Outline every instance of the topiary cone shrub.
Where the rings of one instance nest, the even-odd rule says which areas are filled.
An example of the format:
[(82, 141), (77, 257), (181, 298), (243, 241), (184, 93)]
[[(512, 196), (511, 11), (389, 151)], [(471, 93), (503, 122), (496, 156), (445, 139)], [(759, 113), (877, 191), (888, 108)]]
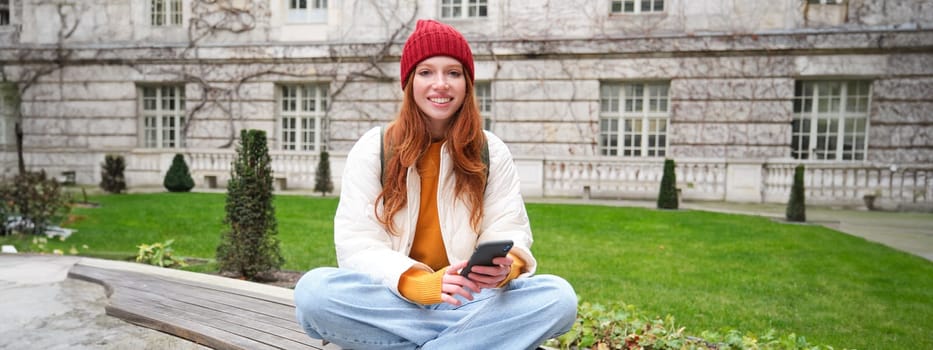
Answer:
[(261, 130), (242, 130), (240, 139), (227, 188), (225, 225), (229, 228), (223, 235), (217, 250), (217, 261), (221, 272), (228, 272), (255, 281), (260, 274), (278, 269), (285, 262), (281, 255), (277, 236), (277, 223), (273, 204), (271, 159), (268, 152), (265, 132)]
[(806, 222), (805, 194), (804, 181), (804, 173), (805, 169), (804, 165), (800, 164), (795, 169), (794, 178), (786, 213), (786, 219), (789, 221), (802, 222)]
[(189, 192), (194, 186), (194, 182), (191, 176), (187, 165), (182, 154), (176, 154), (173, 159), (172, 163), (164, 178), (163, 185), (169, 192)]
[(123, 157), (119, 155), (107, 154), (103, 163), (101, 163), (101, 178), (100, 187), (107, 192), (119, 194), (126, 190), (126, 184), (124, 176), (125, 165), (125, 161)]
[(333, 191), (333, 184), (330, 173), (329, 154), (327, 151), (321, 151), (315, 177), (315, 185), (314, 192), (320, 192), (323, 196)]
[(678, 209), (678, 196), (676, 190), (676, 184), (675, 163), (673, 159), (665, 159), (663, 174), (662, 176), (659, 193), (657, 201), (657, 208), (662, 209)]

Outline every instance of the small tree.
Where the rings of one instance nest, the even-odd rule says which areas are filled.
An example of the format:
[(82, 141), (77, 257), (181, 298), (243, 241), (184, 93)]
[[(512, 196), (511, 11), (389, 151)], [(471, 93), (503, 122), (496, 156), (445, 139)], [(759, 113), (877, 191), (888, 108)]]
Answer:
[(107, 192), (119, 194), (126, 190), (126, 185), (124, 176), (125, 164), (124, 158), (119, 155), (107, 154), (102, 165), (100, 187)]
[[(38, 234), (43, 233), (47, 227), (57, 224), (68, 214), (69, 208), (67, 204), (69, 197), (61, 191), (61, 186), (55, 179), (47, 177), (44, 171), (34, 172), (28, 171), (14, 177), (12, 186), (3, 186), (0, 194), (6, 203), (2, 205), (5, 211), (10, 211), (6, 215), (19, 215), (11, 224), (14, 231)], [(8, 218), (4, 217), (4, 221)]]
[(164, 178), (163, 184), (166, 189), (171, 192), (189, 192), (194, 186), (194, 182), (191, 176), (187, 165), (182, 154), (176, 154), (173, 159), (172, 163)]
[(329, 155), (327, 151), (321, 151), (316, 173), (314, 192), (320, 192), (323, 196), (333, 191), (333, 184), (330, 173)]
[(786, 213), (786, 217), (788, 221), (802, 222), (806, 222), (806, 215), (804, 185), (804, 173), (805, 169), (804, 165), (800, 164), (795, 169), (794, 178)]
[(0, 235), (4, 235), (8, 234), (8, 231), (6, 223), (9, 217), (15, 213), (15, 208), (13, 200), (14, 193), (13, 191), (12, 184), (8, 184), (4, 178), (0, 178)]
[(220, 244), (217, 249), (217, 260), (221, 271), (231, 272), (250, 280), (255, 280), (259, 274), (279, 268), (284, 262), (279, 249), (279, 241), (275, 236), (277, 232), (277, 226), (272, 199), (272, 180), (271, 159), (268, 153), (265, 132), (261, 130), (243, 130), (237, 150), (237, 155), (232, 165), (231, 178), (228, 182), (225, 225), (229, 225), (229, 230), (224, 233)]
[(657, 208), (662, 209), (678, 209), (678, 195), (676, 191), (676, 184), (675, 163), (673, 159), (665, 159), (664, 168), (660, 186), (660, 189), (657, 201)]

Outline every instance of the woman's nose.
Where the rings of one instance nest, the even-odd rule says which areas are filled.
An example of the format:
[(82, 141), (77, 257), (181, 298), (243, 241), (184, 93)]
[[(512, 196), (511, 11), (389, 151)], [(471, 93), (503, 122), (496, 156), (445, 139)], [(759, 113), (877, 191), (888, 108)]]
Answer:
[(437, 89), (447, 89), (451, 86), (450, 85), (446, 78), (441, 77), (435, 81), (434, 86)]

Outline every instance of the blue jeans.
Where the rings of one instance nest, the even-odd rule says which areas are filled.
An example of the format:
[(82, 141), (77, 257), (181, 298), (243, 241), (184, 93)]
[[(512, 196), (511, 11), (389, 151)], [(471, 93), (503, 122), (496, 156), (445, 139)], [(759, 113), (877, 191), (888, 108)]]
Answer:
[(566, 333), (576, 320), (577, 297), (570, 284), (558, 276), (540, 275), (513, 280), (503, 288), (483, 290), (458, 307), (445, 303), (430, 305), (418, 305), (400, 298), (382, 284), (361, 273), (337, 268), (327, 267), (312, 270), (305, 274), (295, 287), (296, 314), (298, 322), (311, 337), (328, 341), (349, 349), (533, 349), (548, 339)]

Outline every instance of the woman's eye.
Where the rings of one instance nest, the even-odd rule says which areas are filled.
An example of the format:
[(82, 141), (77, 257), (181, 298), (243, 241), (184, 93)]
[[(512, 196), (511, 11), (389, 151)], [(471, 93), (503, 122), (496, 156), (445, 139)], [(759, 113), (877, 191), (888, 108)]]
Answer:
[(459, 77), (463, 74), (461, 72), (457, 71), (452, 71), (448, 73), (448, 74), (453, 77)]

